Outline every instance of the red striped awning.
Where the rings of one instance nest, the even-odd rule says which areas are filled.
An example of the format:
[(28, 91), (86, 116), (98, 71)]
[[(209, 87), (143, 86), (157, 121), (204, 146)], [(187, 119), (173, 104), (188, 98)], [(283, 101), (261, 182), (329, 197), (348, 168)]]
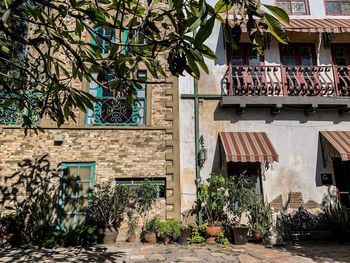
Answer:
[[(283, 25), (283, 29), (287, 31), (300, 32), (304, 32), (315, 33), (320, 32), (339, 33), (350, 32), (350, 19), (291, 19), (289, 24)], [(236, 23), (240, 23), (242, 20), (229, 20), (229, 23), (232, 27)], [(248, 32), (244, 21), (241, 26), (243, 32)]]
[(278, 161), (278, 156), (273, 146), (267, 136), (265, 132), (221, 132), (219, 133), (225, 153), (227, 162), (231, 161), (234, 162), (269, 162)]
[(320, 131), (321, 135), (334, 147), (339, 154), (341, 158), (341, 160), (346, 161), (350, 160), (350, 131)]

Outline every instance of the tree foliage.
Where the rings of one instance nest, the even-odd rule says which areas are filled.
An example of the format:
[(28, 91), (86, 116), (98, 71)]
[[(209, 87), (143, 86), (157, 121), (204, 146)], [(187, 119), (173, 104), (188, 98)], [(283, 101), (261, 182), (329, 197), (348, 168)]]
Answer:
[[(204, 0), (33, 0), (6, 0), (0, 7), (0, 99), (1, 107), (6, 108), (14, 107), (23, 113), (23, 127), (35, 127), (36, 123), (31, 116), (36, 115), (40, 119), (47, 116), (60, 126), (67, 120), (76, 118), (76, 109), (83, 111), (93, 108), (94, 97), (78, 88), (76, 84), (84, 80), (92, 81), (115, 92), (122, 87), (131, 101), (135, 98), (134, 81), (151, 83), (162, 81), (169, 75), (179, 76), (186, 72), (198, 79), (201, 71), (209, 73), (204, 58), (215, 59), (215, 53), (204, 43), (211, 34), (216, 20), (224, 22), (221, 14), (230, 11), (233, 6), (238, 16), (247, 19), (247, 27), (252, 42), (263, 52), (262, 32), (268, 30), (281, 42), (288, 41), (279, 21), (288, 22), (288, 17), (284, 11), (276, 7), (266, 5), (262, 7), (259, 0), (221, 0), (213, 7)], [(234, 29), (225, 26), (227, 40), (235, 47), (239, 38), (234, 38)], [(113, 38), (106, 38), (95, 29), (97, 25), (115, 32)], [(108, 48), (106, 55), (95, 45), (103, 40)], [(137, 78), (137, 71), (147, 68), (149, 77)]]

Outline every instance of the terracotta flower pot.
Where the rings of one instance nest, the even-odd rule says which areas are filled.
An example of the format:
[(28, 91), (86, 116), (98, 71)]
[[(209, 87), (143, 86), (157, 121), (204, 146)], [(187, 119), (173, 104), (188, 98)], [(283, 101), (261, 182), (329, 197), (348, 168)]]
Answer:
[(144, 235), (144, 239), (146, 243), (155, 244), (157, 241), (156, 233), (154, 232), (146, 232)]
[(220, 225), (208, 225), (206, 229), (206, 233), (209, 237), (207, 239), (207, 243), (210, 244), (214, 244), (216, 243), (216, 239), (220, 233), (222, 229)]
[(134, 234), (133, 234), (129, 236), (126, 241), (132, 243), (136, 243), (137, 239), (136, 235)]
[(259, 240), (262, 239), (262, 232), (258, 230), (252, 230), (252, 235), (255, 240)]
[(165, 236), (164, 240), (164, 244), (170, 244), (172, 241), (172, 237), (170, 236)]
[(103, 233), (103, 244), (114, 244), (116, 240), (118, 233), (112, 225), (105, 225)]
[(206, 234), (211, 237), (217, 237), (220, 233), (222, 229), (220, 225), (208, 225), (206, 229)]

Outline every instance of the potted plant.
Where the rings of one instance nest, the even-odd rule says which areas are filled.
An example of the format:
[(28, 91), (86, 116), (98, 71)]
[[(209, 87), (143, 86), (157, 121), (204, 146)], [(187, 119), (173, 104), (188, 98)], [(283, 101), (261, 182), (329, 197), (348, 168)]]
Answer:
[(135, 243), (137, 239), (136, 234), (136, 230), (138, 223), (138, 217), (134, 215), (133, 211), (131, 210), (130, 209), (127, 213), (128, 221), (128, 227), (127, 238), (127, 242), (134, 243)]
[(222, 230), (222, 221), (225, 204), (225, 178), (220, 174), (211, 174), (210, 178), (207, 181), (207, 183), (202, 183), (199, 188), (198, 201), (201, 211), (203, 211), (205, 218), (207, 221), (206, 233), (208, 236), (207, 243), (215, 243), (218, 236)]
[(228, 217), (230, 220), (230, 229), (233, 242), (238, 245), (243, 245), (247, 242), (247, 238), (249, 227), (241, 224), (242, 213), (249, 212), (256, 199), (255, 184), (250, 178), (243, 174), (239, 176), (232, 176), (228, 179), (227, 188), (228, 192), (227, 197), (227, 209)]
[(175, 241), (180, 237), (181, 233), (181, 225), (180, 221), (176, 220), (167, 220), (165, 221), (160, 221), (159, 220), (156, 232), (157, 230), (157, 235), (160, 239), (164, 241), (165, 244), (168, 244), (172, 242), (173, 241)]
[(341, 203), (337, 198), (332, 205), (331, 203), (327, 208), (326, 206), (325, 210), (326, 216), (332, 231), (333, 238), (337, 240), (338, 241), (343, 242), (347, 240), (350, 240), (349, 235), (348, 237), (350, 230), (350, 215), (348, 209), (343, 205)]
[(256, 240), (262, 240), (262, 239), (266, 242), (270, 235), (270, 229), (272, 226), (272, 212), (270, 208), (269, 204), (265, 203), (259, 196), (256, 201), (252, 206), (248, 215), (248, 222), (252, 232), (252, 237)]
[(143, 235), (143, 239), (146, 243), (155, 244), (157, 241), (157, 236), (156, 234), (158, 230), (160, 221), (158, 217), (154, 217), (154, 218), (147, 222), (144, 228), (142, 233)]
[(98, 225), (102, 229), (103, 233), (103, 244), (109, 244), (114, 243), (118, 234), (117, 229), (119, 229), (121, 223), (124, 219), (126, 213), (130, 205), (132, 198), (132, 193), (128, 187), (121, 185), (113, 186), (109, 183), (104, 183), (96, 186), (93, 198), (88, 212), (90, 219)]

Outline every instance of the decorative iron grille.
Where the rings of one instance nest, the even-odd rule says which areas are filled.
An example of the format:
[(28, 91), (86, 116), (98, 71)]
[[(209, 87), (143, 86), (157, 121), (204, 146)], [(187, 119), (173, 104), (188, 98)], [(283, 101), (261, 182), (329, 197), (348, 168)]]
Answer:
[(4, 105), (5, 99), (1, 98), (0, 99), (0, 124), (8, 125), (12, 125), (19, 124), (21, 121), (21, 115), (16, 106), (13, 104), (9, 107), (5, 107)]
[(97, 98), (97, 100), (94, 105), (94, 110), (88, 110), (87, 115), (87, 125), (104, 126), (140, 126), (145, 125), (146, 105), (146, 85), (133, 85), (134, 93), (131, 99), (127, 98), (122, 88), (117, 97), (113, 93), (113, 92), (102, 87), (93, 82), (89, 83), (89, 93)]

